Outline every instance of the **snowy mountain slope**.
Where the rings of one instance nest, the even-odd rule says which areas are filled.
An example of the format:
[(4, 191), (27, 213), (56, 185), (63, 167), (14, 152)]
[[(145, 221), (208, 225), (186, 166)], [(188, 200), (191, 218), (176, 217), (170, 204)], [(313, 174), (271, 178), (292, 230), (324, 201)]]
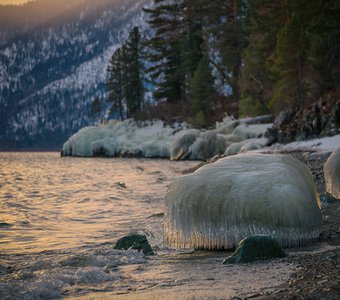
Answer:
[[(69, 10), (61, 12), (58, 16), (62, 21), (55, 19), (43, 24), (27, 26), (23, 29), (7, 29), (7, 40), (0, 45), (0, 148), (42, 148), (59, 147), (69, 136), (80, 128), (93, 122), (89, 107), (90, 101), (97, 95), (102, 96), (104, 91), (104, 84), (107, 63), (113, 52), (127, 36), (130, 29), (134, 26), (140, 26), (143, 31), (147, 26), (145, 16), (141, 8), (149, 4), (151, 0), (130, 0), (126, 1), (106, 0), (97, 4), (87, 0), (79, 0), (79, 5), (72, 6)], [(1, 35), (6, 37), (5, 30), (1, 28)]]

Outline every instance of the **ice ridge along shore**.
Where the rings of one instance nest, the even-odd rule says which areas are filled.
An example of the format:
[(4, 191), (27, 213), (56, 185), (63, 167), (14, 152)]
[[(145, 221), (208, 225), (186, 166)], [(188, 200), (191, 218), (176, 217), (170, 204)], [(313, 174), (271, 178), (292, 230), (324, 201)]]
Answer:
[(180, 124), (178, 123), (171, 126), (167, 125), (162, 121), (157, 121), (137, 122), (131, 119), (126, 120), (122, 122), (114, 121), (96, 126), (92, 126), (83, 128), (73, 135), (64, 143), (61, 156), (99, 157), (97, 156), (112, 157), (134, 157), (157, 158), (169, 158), (173, 160), (189, 159), (194, 160), (205, 160), (217, 155), (230, 155), (251, 150), (263, 148), (268, 145), (268, 139), (264, 138), (264, 134), (268, 128), (272, 126), (272, 123), (258, 124), (262, 122), (270, 120), (270, 116), (263, 116), (255, 118), (237, 120), (227, 117), (221, 122), (217, 122), (215, 128), (210, 130), (204, 130), (190, 129), (188, 125), (184, 123)]

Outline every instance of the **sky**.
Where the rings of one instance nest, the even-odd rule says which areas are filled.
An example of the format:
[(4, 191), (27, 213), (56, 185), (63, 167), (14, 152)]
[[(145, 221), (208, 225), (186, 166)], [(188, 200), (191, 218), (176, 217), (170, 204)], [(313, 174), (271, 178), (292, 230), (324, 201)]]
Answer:
[(29, 1), (30, 0), (0, 0), (0, 5), (13, 4), (22, 4)]

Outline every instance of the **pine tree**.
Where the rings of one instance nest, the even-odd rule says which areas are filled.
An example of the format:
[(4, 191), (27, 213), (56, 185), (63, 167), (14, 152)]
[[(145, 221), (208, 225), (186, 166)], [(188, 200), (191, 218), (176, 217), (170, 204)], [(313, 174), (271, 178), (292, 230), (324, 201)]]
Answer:
[(112, 103), (110, 109), (110, 115), (118, 111), (120, 120), (123, 120), (125, 115), (124, 112), (124, 107), (126, 103), (125, 92), (125, 84), (126, 80), (125, 67), (124, 63), (126, 60), (126, 55), (125, 48), (122, 47), (117, 49), (114, 53), (111, 58), (107, 69), (106, 92), (107, 94), (106, 101)]
[(126, 59), (125, 66), (125, 74), (126, 78), (125, 87), (126, 102), (127, 106), (128, 114), (134, 114), (141, 110), (143, 104), (144, 96), (144, 91), (142, 75), (143, 69), (142, 57), (141, 40), (141, 36), (138, 27), (134, 27), (131, 31), (127, 40), (125, 44), (125, 55)]
[(192, 123), (197, 127), (202, 127), (208, 125), (209, 121), (209, 117), (212, 117), (210, 112), (213, 105), (213, 101), (216, 94), (214, 87), (214, 81), (209, 64), (209, 60), (207, 56), (208, 55), (204, 55), (201, 60), (192, 78), (191, 83), (192, 100), (193, 118)]
[(154, 36), (148, 42), (148, 54), (146, 58), (151, 66), (148, 68), (148, 72), (153, 80), (155, 85), (155, 90), (153, 94), (156, 100), (164, 100), (170, 103), (174, 103), (179, 102), (185, 98), (185, 74), (182, 73), (182, 58), (181, 54), (183, 37), (182, 14), (184, 6), (181, 0), (180, 3), (167, 4), (165, 0), (155, 0), (155, 9), (144, 9), (149, 15), (149, 25), (154, 31)]
[(101, 118), (102, 108), (102, 103), (99, 97), (97, 95), (91, 103), (91, 111), (94, 116), (100, 121), (98, 122), (102, 122), (102, 116)]
[(263, 114), (268, 112), (270, 104), (272, 98), (274, 81), (271, 70), (274, 60), (278, 34), (285, 22), (285, 13), (280, 2), (275, 2), (268, 0), (249, 1), (247, 21), (245, 23), (245, 30), (247, 42), (247, 46), (242, 55), (243, 66), (241, 70), (240, 85), (241, 91), (240, 110), (240, 114), (244, 116)]
[(107, 95), (106, 101), (112, 103), (110, 110), (110, 114), (118, 111), (120, 119), (123, 119), (138, 112), (143, 107), (144, 93), (144, 86), (143, 77), (144, 67), (142, 61), (142, 44), (140, 32), (138, 27), (134, 27), (131, 31), (127, 40), (123, 45), (114, 52), (108, 66), (107, 71), (106, 89)]

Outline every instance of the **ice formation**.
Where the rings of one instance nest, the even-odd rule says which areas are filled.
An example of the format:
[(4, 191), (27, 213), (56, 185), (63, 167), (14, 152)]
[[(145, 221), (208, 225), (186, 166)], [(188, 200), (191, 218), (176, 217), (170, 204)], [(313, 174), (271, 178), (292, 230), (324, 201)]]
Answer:
[(132, 120), (126, 120), (123, 122), (112, 122), (107, 125), (87, 127), (83, 128), (71, 137), (63, 146), (63, 155), (68, 156), (82, 156), (87, 157), (100, 155), (101, 156), (136, 155), (150, 158), (155, 157), (168, 158), (170, 155), (169, 151), (170, 145), (174, 137), (174, 131), (179, 129), (167, 126), (161, 121), (147, 122), (141, 125)]
[(336, 198), (340, 199), (340, 147), (333, 152), (327, 160), (324, 166), (324, 172), (326, 187), (326, 191)]
[(189, 153), (190, 146), (194, 143), (198, 136), (200, 136), (200, 131), (197, 129), (190, 129), (185, 131), (181, 131), (177, 133), (170, 147), (170, 156), (171, 160), (180, 160), (187, 157)]
[(126, 120), (122, 122), (111, 122), (106, 125), (87, 127), (83, 128), (75, 134), (64, 144), (62, 154), (65, 156), (82, 156), (86, 157), (95, 156), (105, 156), (109, 157), (120, 156), (134, 156), (168, 158), (172, 160), (192, 159), (193, 160), (205, 160), (217, 155), (229, 155), (251, 150), (261, 148), (267, 145), (267, 139), (261, 138), (267, 129), (272, 124), (251, 124), (254, 119), (234, 120), (226, 117), (223, 122), (217, 123), (215, 129), (209, 130), (188, 129), (187, 124), (178, 124), (171, 127), (166, 125), (161, 121), (156, 121), (140, 123), (131, 120)]
[(279, 155), (251, 154), (247, 153), (223, 158), (212, 164), (206, 165), (193, 173), (179, 178), (171, 184), (166, 196), (165, 229), (165, 238), (168, 244), (181, 248), (193, 247), (198, 248), (231, 248), (235, 246), (244, 238), (248, 236), (261, 234), (274, 236), (284, 247), (296, 246), (304, 243), (319, 236), (321, 223), (320, 202), (316, 191), (311, 172), (308, 167), (292, 157)]
[(217, 155), (233, 155), (240, 152), (244, 152), (265, 147), (268, 143), (267, 139), (262, 137), (266, 131), (273, 124), (252, 124), (253, 119), (234, 120), (226, 117), (223, 122), (217, 123), (215, 129), (206, 131), (190, 130), (183, 132), (179, 132), (175, 137), (171, 145), (170, 152), (170, 159), (173, 160), (187, 159), (200, 160), (205, 160)]

